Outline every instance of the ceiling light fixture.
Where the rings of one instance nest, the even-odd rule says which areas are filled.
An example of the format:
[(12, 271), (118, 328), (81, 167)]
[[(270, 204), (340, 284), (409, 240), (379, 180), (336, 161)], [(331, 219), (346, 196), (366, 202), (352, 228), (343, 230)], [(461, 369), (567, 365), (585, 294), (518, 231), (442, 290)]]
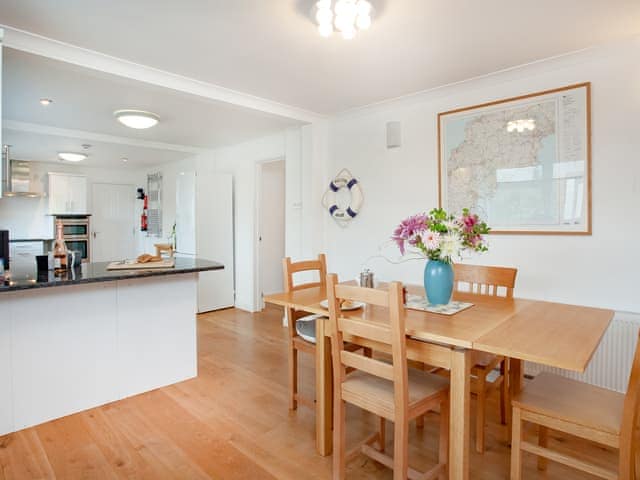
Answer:
[(535, 119), (519, 119), (517, 120), (509, 121), (507, 124), (507, 131), (512, 132), (516, 131), (519, 133), (523, 133), (525, 130), (532, 131), (536, 128), (536, 124)]
[(53, 100), (48, 98), (41, 98), (39, 101), (40, 104), (44, 106), (48, 106), (53, 103)]
[(122, 156), (121, 161), (125, 163), (128, 162), (128, 158), (124, 157), (123, 158)]
[(89, 155), (83, 153), (67, 152), (59, 152), (58, 157), (62, 160), (70, 162), (79, 162), (85, 160), (88, 156)]
[(157, 114), (150, 112), (138, 110), (125, 109), (115, 111), (114, 115), (118, 121), (129, 128), (140, 129), (145, 129), (153, 127), (159, 122), (160, 118)]
[(336, 0), (332, 9), (332, 0), (320, 0), (316, 2), (316, 13), (315, 18), (318, 24), (318, 30), (321, 36), (328, 37), (332, 35), (334, 28), (339, 31), (344, 39), (350, 39), (354, 38), (358, 30), (367, 30), (371, 25), (371, 21), (372, 7), (368, 0)]

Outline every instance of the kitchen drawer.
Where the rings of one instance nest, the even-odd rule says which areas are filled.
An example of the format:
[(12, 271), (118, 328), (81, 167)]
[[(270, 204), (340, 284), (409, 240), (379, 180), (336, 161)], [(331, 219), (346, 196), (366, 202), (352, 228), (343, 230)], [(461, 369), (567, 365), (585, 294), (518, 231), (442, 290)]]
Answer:
[(28, 241), (26, 242), (10, 242), (9, 249), (10, 257), (19, 256), (34, 256), (43, 254), (43, 241)]

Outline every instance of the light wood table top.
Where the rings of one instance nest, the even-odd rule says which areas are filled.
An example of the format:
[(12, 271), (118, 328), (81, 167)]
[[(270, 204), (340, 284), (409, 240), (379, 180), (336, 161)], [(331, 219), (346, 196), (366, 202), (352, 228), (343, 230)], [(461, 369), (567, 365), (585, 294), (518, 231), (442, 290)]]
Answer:
[(610, 310), (539, 301), (531, 301), (529, 305), (490, 331), (476, 339), (473, 344), (474, 349), (539, 363), (549, 366), (580, 372), (584, 371), (588, 365), (610, 323), (615, 313)]
[[(460, 293), (455, 293), (453, 299), (474, 303), (473, 307), (450, 316), (414, 310), (405, 309), (406, 334), (416, 339), (483, 351), (580, 372), (584, 371), (614, 315), (613, 311), (609, 310), (524, 299), (509, 299)], [(265, 297), (265, 302), (297, 308), (312, 313), (328, 315), (328, 311), (319, 304), (327, 297), (324, 288), (314, 287), (287, 293), (276, 294)], [(383, 308), (368, 306), (349, 313), (349, 316), (365, 318), (373, 322), (389, 318)], [(416, 293), (425, 292), (421, 287), (411, 286), (409, 290)]]

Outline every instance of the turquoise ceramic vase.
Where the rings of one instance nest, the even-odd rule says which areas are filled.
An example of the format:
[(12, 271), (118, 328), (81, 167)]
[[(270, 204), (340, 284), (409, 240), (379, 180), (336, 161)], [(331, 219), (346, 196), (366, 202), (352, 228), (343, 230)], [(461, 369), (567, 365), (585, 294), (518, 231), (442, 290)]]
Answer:
[(451, 298), (453, 289), (454, 279), (453, 269), (451, 264), (439, 261), (429, 260), (425, 266), (424, 275), (424, 286), (429, 303), (435, 305), (448, 304)]

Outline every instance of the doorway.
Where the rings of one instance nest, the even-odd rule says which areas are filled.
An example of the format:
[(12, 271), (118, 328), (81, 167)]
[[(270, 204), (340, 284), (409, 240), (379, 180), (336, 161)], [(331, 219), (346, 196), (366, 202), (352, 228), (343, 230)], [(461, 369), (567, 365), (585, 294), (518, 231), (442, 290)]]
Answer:
[(93, 215), (91, 219), (92, 262), (103, 262), (129, 259), (135, 256), (135, 238), (136, 231), (135, 216), (135, 187), (131, 185), (95, 183), (92, 187), (92, 205)]
[[(283, 279), (282, 260), (285, 255), (285, 159), (277, 159), (277, 160), (258, 163), (258, 188), (259, 194), (257, 199), (259, 219), (258, 224), (259, 259), (258, 280), (261, 286), (260, 291), (264, 296), (282, 291), (283, 287)], [(263, 307), (261, 298), (259, 307)]]

